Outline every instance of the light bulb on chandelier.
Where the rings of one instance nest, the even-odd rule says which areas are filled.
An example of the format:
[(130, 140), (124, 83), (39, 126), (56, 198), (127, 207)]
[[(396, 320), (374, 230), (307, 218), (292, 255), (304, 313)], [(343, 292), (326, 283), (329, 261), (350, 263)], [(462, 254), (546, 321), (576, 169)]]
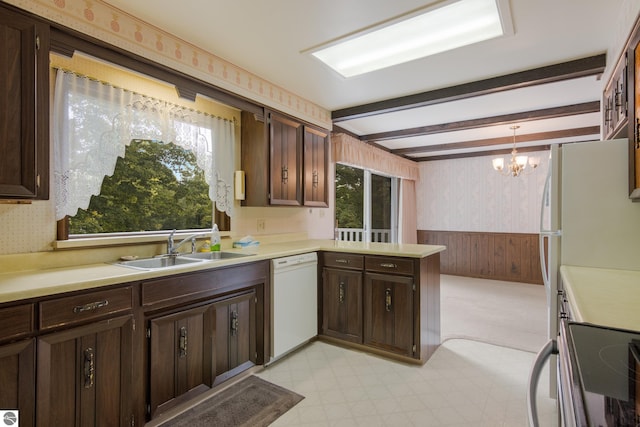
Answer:
[[(515, 177), (526, 174), (533, 173), (539, 164), (539, 159), (536, 157), (529, 157), (525, 155), (518, 155), (516, 147), (516, 131), (520, 126), (515, 125), (510, 127), (513, 131), (513, 146), (510, 163), (505, 166), (505, 159), (501, 157), (493, 159), (492, 163), (494, 170), (505, 176), (511, 176)], [(530, 169), (526, 167), (530, 165)]]

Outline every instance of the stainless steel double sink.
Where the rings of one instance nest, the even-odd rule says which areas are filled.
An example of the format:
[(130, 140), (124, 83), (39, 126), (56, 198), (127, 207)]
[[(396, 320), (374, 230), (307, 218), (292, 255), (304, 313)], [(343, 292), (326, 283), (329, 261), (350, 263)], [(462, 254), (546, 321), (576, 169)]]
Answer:
[(190, 264), (224, 260), (251, 256), (254, 254), (247, 254), (232, 252), (219, 251), (215, 252), (202, 252), (173, 255), (163, 255), (155, 257), (131, 260), (119, 261), (115, 265), (136, 269), (145, 270), (155, 270), (181, 266)]

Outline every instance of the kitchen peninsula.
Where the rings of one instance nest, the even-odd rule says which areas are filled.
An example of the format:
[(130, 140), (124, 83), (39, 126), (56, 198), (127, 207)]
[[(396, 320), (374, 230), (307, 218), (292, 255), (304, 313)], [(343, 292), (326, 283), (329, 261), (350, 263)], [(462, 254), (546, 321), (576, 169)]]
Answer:
[[(47, 421), (71, 426), (86, 407), (97, 416), (103, 406), (117, 409), (98, 416), (120, 425), (140, 425), (179, 404), (184, 403), (244, 371), (268, 361), (270, 350), (271, 288), (270, 259), (310, 252), (318, 252), (318, 338), (412, 363), (425, 363), (440, 343), (439, 259), (444, 246), (348, 242), (305, 239), (268, 243), (252, 248), (224, 251), (252, 255), (157, 269), (134, 269), (114, 264), (117, 259), (96, 259), (95, 248), (0, 256), (0, 320), (5, 326), (0, 334), (0, 374), (12, 380), (2, 393), (2, 401), (14, 401), (26, 426)], [(361, 305), (355, 311), (356, 339), (340, 337), (342, 321), (340, 303), (346, 299), (352, 308), (352, 300)], [(356, 278), (357, 288), (345, 288), (344, 274)]]

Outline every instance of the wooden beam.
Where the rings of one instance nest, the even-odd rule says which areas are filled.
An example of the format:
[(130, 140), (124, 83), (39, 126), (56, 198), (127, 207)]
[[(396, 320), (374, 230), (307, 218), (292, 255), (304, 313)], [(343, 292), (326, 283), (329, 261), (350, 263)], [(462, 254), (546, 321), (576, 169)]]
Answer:
[(595, 101), (578, 104), (530, 111), (462, 121), (456, 122), (433, 125), (366, 135), (362, 135), (360, 139), (368, 141), (382, 141), (447, 132), (471, 129), (490, 126), (501, 125), (561, 117), (598, 112), (600, 111), (600, 101)]
[(431, 105), (519, 88), (593, 75), (599, 75), (603, 73), (606, 66), (606, 53), (597, 55), (501, 76), (401, 97), (371, 103), (338, 110), (332, 112), (332, 118), (334, 123), (353, 119), (366, 117), (424, 106)]
[[(445, 160), (461, 158), (506, 155), (511, 153), (511, 149), (501, 149), (499, 150), (494, 150), (477, 152), (461, 153), (444, 155), (413, 158), (409, 157), (409, 159), (417, 162), (441, 160)], [(538, 151), (545, 151), (550, 149), (550, 145), (539, 145), (541, 146), (526, 147), (518, 148), (518, 152), (522, 153)]]
[[(513, 144), (513, 136), (504, 136), (504, 137), (465, 141), (442, 144), (413, 147), (391, 150), (392, 154), (404, 155), (416, 153), (423, 153), (437, 151), (460, 149), (467, 149), (491, 146)], [(527, 134), (516, 135), (516, 143), (547, 140), (589, 135), (600, 134), (600, 126), (585, 127)], [(506, 152), (511, 150), (510, 147)], [(517, 151), (521, 151), (520, 147)]]

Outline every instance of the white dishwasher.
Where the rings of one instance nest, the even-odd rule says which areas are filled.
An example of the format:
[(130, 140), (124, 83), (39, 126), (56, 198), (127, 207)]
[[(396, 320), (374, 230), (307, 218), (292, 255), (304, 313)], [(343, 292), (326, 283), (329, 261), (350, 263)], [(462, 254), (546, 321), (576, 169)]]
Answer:
[(276, 259), (272, 259), (271, 272), (272, 276), (271, 287), (271, 357), (269, 363), (274, 361), (305, 343), (317, 335), (318, 326), (317, 299), (317, 254), (313, 252)]

